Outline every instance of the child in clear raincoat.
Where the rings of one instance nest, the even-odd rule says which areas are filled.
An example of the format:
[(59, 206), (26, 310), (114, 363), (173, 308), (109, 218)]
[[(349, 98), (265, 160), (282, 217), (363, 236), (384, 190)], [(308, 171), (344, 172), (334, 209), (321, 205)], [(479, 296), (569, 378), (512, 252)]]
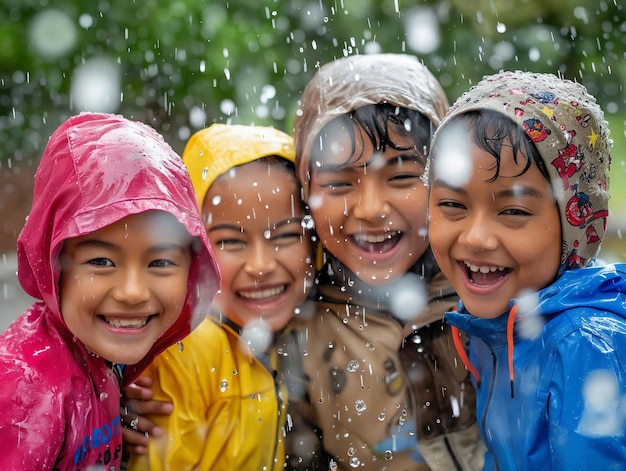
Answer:
[[(427, 191), (422, 179), (432, 135), (449, 106), (440, 84), (416, 58), (401, 53), (345, 57), (321, 67), (304, 90), (294, 123), (297, 173), (324, 249), (325, 263), (321, 271), (314, 314), (297, 318), (293, 326), (294, 342), (290, 376), (302, 378), (302, 395), (290, 394), (293, 416), (309, 424), (312, 430), (294, 428), (292, 435), (302, 457), (292, 456), (289, 462), (293, 469), (327, 468), (373, 470), (481, 469), (484, 449), (479, 436), (474, 409), (475, 393), (467, 372), (457, 357), (449, 328), (443, 324), (443, 314), (457, 303), (457, 296), (436, 265), (430, 251), (426, 223)], [(316, 437), (321, 437), (321, 447), (317, 449)]]
[(0, 468), (8, 470), (64, 470), (121, 469), (122, 441), (120, 418), (120, 393), (156, 355), (188, 334), (203, 318), (218, 287), (218, 273), (196, 204), (189, 176), (180, 158), (151, 127), (115, 115), (85, 113), (70, 118), (53, 133), (44, 151), (36, 173), (32, 209), (18, 239), (18, 278), (25, 292), (38, 300), (0, 335), (0, 373), (3, 383), (0, 393), (0, 439), (5, 447), (0, 457)]
[(474, 374), (477, 393), (477, 413), (487, 447), (485, 470), (623, 470), (626, 462), (626, 267), (622, 264), (598, 266), (595, 262), (604, 235), (608, 216), (608, 173), (611, 160), (609, 130), (600, 107), (582, 85), (552, 75), (523, 72), (503, 72), (485, 78), (456, 101), (435, 135), (429, 166), (429, 236), (437, 262), (461, 298), (457, 311), (446, 314), (445, 321), (470, 335), (468, 366)]
[[(313, 286), (314, 274), (311, 232), (293, 168), (294, 153), (292, 137), (269, 127), (213, 124), (191, 136), (182, 156), (190, 172), (197, 199), (222, 277), (222, 286), (211, 307), (212, 315), (182, 342), (182, 349), (173, 346), (158, 357), (142, 374), (142, 381), (150, 377), (151, 401), (137, 403), (132, 399), (141, 398), (142, 388), (128, 388), (127, 406), (136, 410), (137, 429), (152, 433), (151, 438), (125, 429), (125, 436), (132, 452), (128, 470), (142, 470), (283, 470), (285, 460), (284, 441), (286, 421), (287, 387), (279, 364), (282, 358), (274, 346), (274, 339), (302, 306)], [(172, 414), (162, 414), (162, 402), (173, 404)]]

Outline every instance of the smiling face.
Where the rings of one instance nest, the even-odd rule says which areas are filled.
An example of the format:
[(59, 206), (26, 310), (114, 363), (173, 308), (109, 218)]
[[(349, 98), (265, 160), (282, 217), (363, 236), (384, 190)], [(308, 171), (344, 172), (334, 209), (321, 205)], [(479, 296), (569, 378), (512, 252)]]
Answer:
[(61, 254), (62, 270), (60, 284), (60, 295), (62, 316), (71, 332), (92, 352), (113, 363), (134, 364), (144, 357), (156, 341), (179, 317), (187, 297), (187, 284), (191, 260), (191, 237), (183, 226), (169, 213), (151, 211), (125, 217), (117, 222), (86, 235), (66, 240)]
[(280, 162), (260, 160), (237, 167), (218, 177), (209, 189), (203, 205), (202, 212), (208, 234), (222, 277), (222, 286), (214, 302), (220, 311), (241, 327), (260, 321), (273, 332), (281, 330), (294, 315), (294, 311), (305, 299), (313, 284), (312, 245), (310, 236), (303, 228), (302, 221), (305, 213), (295, 175)]
[[(376, 150), (372, 140), (360, 126), (354, 126), (353, 130), (348, 129), (344, 126), (339, 126), (328, 133), (321, 150), (311, 165), (309, 204), (317, 232), (326, 249), (366, 283), (376, 286), (387, 284), (397, 279), (413, 266), (428, 248), (426, 221), (427, 190), (420, 177), (424, 174), (424, 158), (416, 149), (415, 139), (406, 131), (401, 123), (394, 125), (388, 124), (388, 138), (395, 146), (387, 145), (382, 151)], [(330, 126), (338, 124), (331, 121)]]
[[(534, 163), (526, 170), (527, 159), (521, 155), (515, 163), (511, 145), (505, 140), (501, 148), (499, 176), (493, 180), (496, 162), (493, 155), (471, 143), (464, 153), (456, 153), (456, 166), (446, 167), (444, 154), (434, 156), (429, 203), (429, 235), (433, 252), (440, 268), (453, 285), (468, 311), (477, 317), (494, 318), (505, 312), (511, 299), (527, 292), (544, 288), (555, 278), (559, 265), (561, 253), (561, 228), (559, 214), (549, 183)], [(465, 178), (458, 176), (461, 168), (468, 170)]]

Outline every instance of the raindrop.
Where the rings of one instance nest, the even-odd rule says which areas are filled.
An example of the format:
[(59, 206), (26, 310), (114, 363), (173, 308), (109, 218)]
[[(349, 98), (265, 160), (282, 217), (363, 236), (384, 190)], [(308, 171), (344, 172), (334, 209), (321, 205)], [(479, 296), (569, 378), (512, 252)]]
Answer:
[(535, 339), (541, 334), (544, 324), (543, 316), (540, 315), (540, 310), (538, 309), (539, 299), (538, 293), (533, 291), (526, 291), (520, 293), (516, 303), (522, 316), (517, 325), (520, 336), (529, 339)]
[(432, 8), (426, 7), (415, 7), (408, 10), (405, 15), (405, 29), (407, 40), (407, 45), (416, 52), (422, 54), (429, 54), (436, 50), (440, 44), (440, 38), (439, 23), (436, 13)]
[(439, 151), (436, 158), (433, 161), (433, 166), (432, 170), (436, 177), (443, 180), (449, 185), (453, 187), (462, 187), (469, 181), (472, 170), (472, 162), (467, 141), (461, 137), (466, 132), (460, 127), (450, 124), (448, 127), (448, 131), (444, 136), (446, 137), (439, 140)]
[(301, 226), (306, 230), (311, 230), (315, 228), (314, 220), (313, 220), (312, 216), (308, 215), (306, 215), (302, 218), (301, 222)]
[(75, 69), (72, 78), (70, 95), (73, 108), (81, 111), (104, 112), (115, 112), (121, 104), (121, 69), (119, 64), (112, 59), (104, 57), (97, 57), (86, 61)]
[(355, 408), (358, 415), (359, 415), (367, 409), (367, 406), (364, 400), (360, 399), (357, 399), (355, 402)]
[(590, 373), (583, 384), (582, 391), (585, 407), (577, 432), (590, 437), (615, 437), (623, 433), (625, 419), (623, 409), (626, 404), (626, 400), (620, 396), (619, 385), (614, 373), (609, 370), (595, 370)]
[(532, 62), (536, 62), (540, 60), (541, 56), (540, 50), (535, 47), (533, 47), (529, 49), (528, 54), (529, 58)]
[(269, 328), (265, 325), (262, 325), (258, 319), (244, 326), (242, 330), (241, 339), (253, 353), (261, 353), (267, 350), (272, 340), (273, 335)]
[(347, 366), (347, 370), (352, 373), (356, 372), (359, 366), (359, 362), (358, 361), (353, 359), (354, 360), (350, 360)]
[(195, 106), (190, 109), (189, 116), (189, 121), (192, 126), (198, 129), (204, 127), (207, 119), (207, 115), (205, 111), (201, 107)]
[(452, 413), (453, 417), (460, 417), (460, 404), (458, 398), (454, 396), (450, 396), (450, 402), (452, 409)]
[(427, 305), (427, 294), (425, 284), (416, 274), (408, 273), (395, 283), (390, 290), (390, 305), (392, 314), (399, 319), (406, 320), (414, 318), (420, 314)]
[(229, 384), (228, 386), (228, 382), (226, 379), (222, 379), (221, 383), (220, 384), (220, 388), (219, 388), (221, 392), (225, 392), (228, 390)]
[(31, 24), (29, 34), (30, 42), (34, 52), (44, 59), (52, 61), (65, 56), (75, 47), (78, 37), (78, 32), (73, 22), (65, 12), (54, 9), (44, 9), (36, 15)]
[(220, 111), (224, 114), (228, 116), (232, 115), (236, 112), (236, 107), (234, 101), (230, 99), (225, 99), (221, 101), (220, 106)]
[(85, 13), (80, 15), (78, 22), (81, 27), (85, 29), (87, 29), (93, 26), (93, 17), (90, 15)]

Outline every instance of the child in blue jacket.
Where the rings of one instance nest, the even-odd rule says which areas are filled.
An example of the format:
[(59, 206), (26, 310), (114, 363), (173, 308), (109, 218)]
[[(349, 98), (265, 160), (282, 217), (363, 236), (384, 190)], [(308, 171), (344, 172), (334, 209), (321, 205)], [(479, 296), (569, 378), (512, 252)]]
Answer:
[(477, 389), (477, 414), (487, 449), (485, 470), (543, 470), (624, 469), (626, 458), (626, 268), (623, 264), (599, 266), (595, 261), (605, 232), (608, 213), (608, 173), (611, 159), (609, 133), (603, 112), (582, 85), (547, 74), (505, 72), (487, 77), (457, 100), (436, 132), (429, 164), (429, 239), (438, 264), (461, 298), (457, 311), (446, 314), (445, 321), (470, 334), (468, 369), (473, 372)]

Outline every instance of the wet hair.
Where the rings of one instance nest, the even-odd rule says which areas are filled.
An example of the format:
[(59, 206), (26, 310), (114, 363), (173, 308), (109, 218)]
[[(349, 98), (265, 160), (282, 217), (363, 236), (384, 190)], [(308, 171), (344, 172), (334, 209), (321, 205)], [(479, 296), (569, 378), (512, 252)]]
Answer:
[(550, 181), (548, 170), (535, 144), (520, 125), (507, 116), (494, 110), (481, 109), (466, 112), (453, 117), (442, 130), (439, 140), (445, 135), (446, 129), (467, 130), (470, 138), (474, 144), (494, 157), (495, 161), (493, 175), (487, 182), (493, 182), (499, 177), (502, 149), (503, 145), (511, 145), (515, 164), (522, 159), (526, 160), (524, 167), (515, 177), (522, 175), (527, 172), (533, 163), (537, 166), (540, 172), (549, 183)]
[[(424, 164), (428, 154), (433, 131), (433, 125), (429, 119), (417, 111), (385, 103), (364, 106), (336, 118), (325, 125), (311, 151), (311, 162), (324, 161), (327, 153), (324, 147), (346, 133), (349, 137), (351, 145), (349, 156), (343, 165), (357, 163), (363, 155), (356, 155), (356, 129), (361, 128), (369, 139), (375, 151), (383, 152), (388, 148), (399, 150), (408, 150), (415, 149), (416, 153), (423, 158)], [(393, 141), (390, 135), (390, 128), (397, 133), (412, 139), (413, 145), (408, 147), (402, 146)], [(366, 166), (369, 162), (362, 162)]]
[(235, 166), (234, 168), (256, 162), (261, 163), (266, 163), (267, 165), (278, 164), (282, 165), (287, 172), (295, 174), (295, 166), (294, 162), (280, 156), (274, 155), (269, 155)]

